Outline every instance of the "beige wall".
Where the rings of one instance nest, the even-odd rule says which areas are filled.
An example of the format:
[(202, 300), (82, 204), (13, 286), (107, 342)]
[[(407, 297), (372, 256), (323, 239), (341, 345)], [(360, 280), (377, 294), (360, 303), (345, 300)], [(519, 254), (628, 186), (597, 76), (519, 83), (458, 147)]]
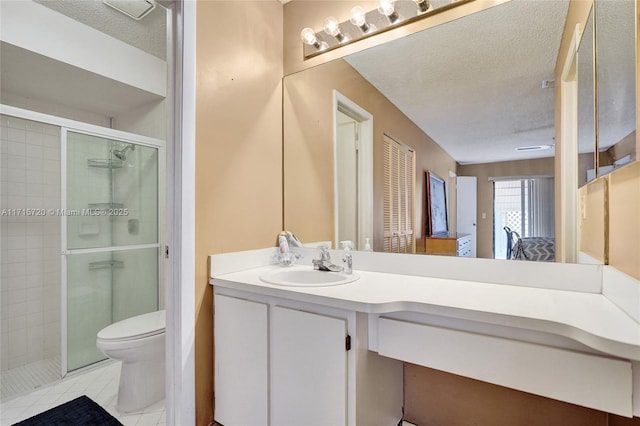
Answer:
[[(488, 178), (493, 177), (528, 176), (554, 176), (554, 157), (540, 159), (467, 165), (458, 166), (458, 176), (477, 176), (477, 182), (477, 257), (486, 258), (493, 258), (493, 184)], [(486, 217), (482, 218), (484, 213)]]
[(640, 280), (640, 161), (622, 168), (609, 175), (609, 218), (608, 256), (609, 264), (627, 274)]
[[(456, 169), (455, 161), (347, 63), (340, 58), (331, 62), (285, 77), (284, 84), (284, 172), (285, 228), (293, 232), (304, 242), (334, 240), (333, 102), (333, 90), (336, 90), (372, 114), (374, 126), (374, 221), (373, 250), (382, 251), (383, 233), (382, 161), (383, 137), (384, 133), (415, 150), (416, 177), (415, 218), (417, 236), (421, 235), (424, 172), (428, 170), (445, 179)], [(450, 215), (450, 223), (455, 227), (455, 215)]]
[(282, 4), (274, 1), (197, 1), (196, 148), (196, 253), (195, 312), (196, 425), (206, 426), (213, 418), (213, 321), (212, 291), (208, 284), (207, 255), (265, 247), (273, 244), (282, 224), (281, 136), (282, 18)]
[(607, 179), (597, 179), (589, 184), (581, 187), (579, 191), (580, 203), (579, 249), (583, 253), (600, 262), (606, 263), (607, 258), (605, 241), (608, 181)]

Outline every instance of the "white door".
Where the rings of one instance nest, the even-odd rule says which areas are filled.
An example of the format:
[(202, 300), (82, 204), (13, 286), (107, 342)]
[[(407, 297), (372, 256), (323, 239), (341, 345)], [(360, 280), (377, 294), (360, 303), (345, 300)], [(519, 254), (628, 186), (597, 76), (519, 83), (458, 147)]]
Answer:
[(337, 189), (337, 219), (338, 237), (335, 243), (336, 247), (340, 247), (339, 242), (347, 239), (355, 243), (357, 249), (358, 235), (358, 171), (357, 128), (360, 123), (338, 110), (337, 115), (338, 120), (336, 132), (337, 139), (336, 144), (336, 170), (338, 182)]
[(364, 250), (366, 238), (372, 242), (373, 230), (373, 116), (369, 113), (336, 91), (334, 91), (334, 120), (335, 214), (335, 246), (340, 247), (339, 242), (345, 240), (351, 240), (356, 250)]
[(272, 311), (271, 360), (271, 425), (288, 426), (337, 426), (347, 424), (347, 353), (345, 347), (345, 340), (347, 335), (346, 320), (282, 307), (274, 307)]
[(456, 214), (457, 224), (457, 233), (471, 234), (471, 257), (476, 257), (477, 243), (477, 178), (474, 176), (460, 176), (456, 178), (456, 200), (457, 210)]
[(214, 299), (215, 304), (214, 325), (215, 353), (215, 419), (218, 423), (226, 425), (239, 425), (254, 426), (268, 425), (268, 305), (260, 303), (217, 294)]

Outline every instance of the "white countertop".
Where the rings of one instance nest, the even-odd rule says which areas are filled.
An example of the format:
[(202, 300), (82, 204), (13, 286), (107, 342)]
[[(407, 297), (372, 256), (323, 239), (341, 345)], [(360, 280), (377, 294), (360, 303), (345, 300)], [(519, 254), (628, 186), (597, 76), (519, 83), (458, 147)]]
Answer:
[(572, 339), (601, 352), (626, 359), (640, 360), (640, 325), (616, 305), (600, 293), (571, 291), (523, 286), (485, 283), (450, 279), (356, 270), (361, 279), (354, 282), (338, 286), (316, 287), (293, 287), (274, 285), (261, 281), (259, 277), (262, 273), (281, 266), (264, 266), (212, 276), (210, 283), (215, 286), (372, 314), (382, 314), (396, 312), (415, 312), (550, 333)]

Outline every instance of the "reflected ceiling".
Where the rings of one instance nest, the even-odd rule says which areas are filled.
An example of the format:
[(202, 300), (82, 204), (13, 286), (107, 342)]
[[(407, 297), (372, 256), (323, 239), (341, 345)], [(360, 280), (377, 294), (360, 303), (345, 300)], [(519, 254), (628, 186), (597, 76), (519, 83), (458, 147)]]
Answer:
[(555, 124), (554, 106), (555, 96), (553, 85), (543, 89), (543, 80), (553, 80), (557, 58), (568, 8), (569, 0), (536, 1), (526, 0), (515, 0), (465, 18), (348, 56), (346, 60), (455, 159), (462, 164), (466, 164), (548, 157), (554, 156), (554, 149), (524, 153), (515, 151), (516, 147), (554, 144)]

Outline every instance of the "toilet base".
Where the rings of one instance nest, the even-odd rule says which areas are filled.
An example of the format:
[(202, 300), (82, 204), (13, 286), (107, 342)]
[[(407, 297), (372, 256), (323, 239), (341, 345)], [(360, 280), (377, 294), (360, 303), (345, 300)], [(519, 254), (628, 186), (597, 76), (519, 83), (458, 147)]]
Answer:
[(163, 358), (159, 360), (146, 360), (143, 362), (122, 362), (117, 403), (117, 410), (122, 413), (127, 413), (139, 411), (165, 398), (165, 363)]

